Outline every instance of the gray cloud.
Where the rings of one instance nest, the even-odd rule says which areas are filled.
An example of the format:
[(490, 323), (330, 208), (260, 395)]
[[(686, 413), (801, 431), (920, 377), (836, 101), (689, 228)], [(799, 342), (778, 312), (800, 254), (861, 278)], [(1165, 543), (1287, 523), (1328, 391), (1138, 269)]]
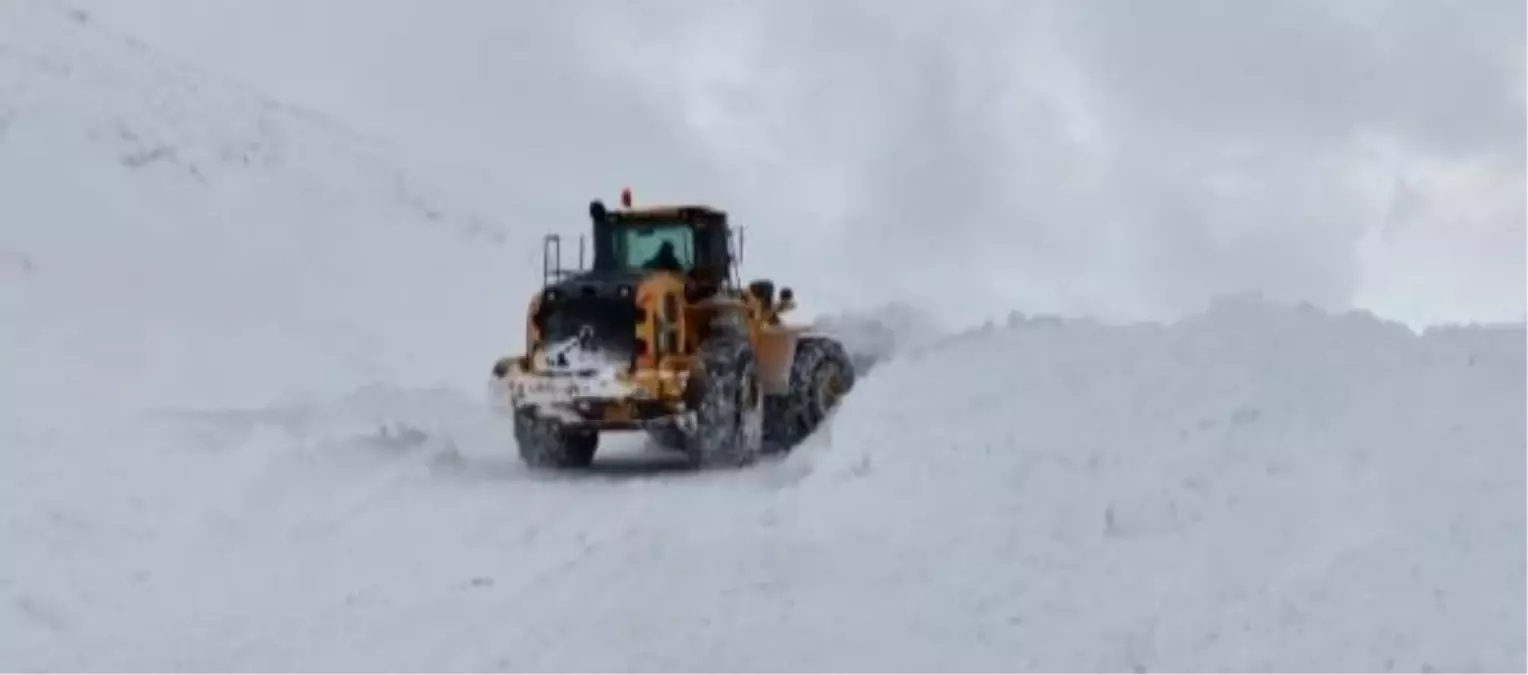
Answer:
[[(1510, 1), (1290, 0), (1258, 3), (1206, 0), (972, 1), (938, 3), (788, 0), (773, 3), (569, 0), (557, 2), (346, 0), (288, 4), (207, 0), (197, 12), (169, 0), (114, 0), (101, 10), (169, 45), (423, 149), (478, 166), (485, 181), (522, 187), (503, 212), (537, 230), (558, 221), (576, 229), (584, 200), (634, 182), (640, 196), (724, 201), (753, 227), (749, 245), (755, 269), (777, 271), (833, 303), (872, 303), (894, 294), (949, 305), (948, 316), (969, 320), (1007, 310), (1085, 312), (1114, 317), (1162, 316), (1196, 308), (1216, 293), (1254, 290), (1340, 308), (1361, 300), (1403, 317), (1448, 318), (1451, 306), (1499, 319), (1523, 315), (1522, 207), (1478, 209), (1462, 224), (1456, 200), (1521, 205), (1524, 185), (1524, 6)], [(1406, 277), (1430, 275), (1451, 291), (1420, 298)], [(1469, 245), (1429, 245), (1466, 237)]]

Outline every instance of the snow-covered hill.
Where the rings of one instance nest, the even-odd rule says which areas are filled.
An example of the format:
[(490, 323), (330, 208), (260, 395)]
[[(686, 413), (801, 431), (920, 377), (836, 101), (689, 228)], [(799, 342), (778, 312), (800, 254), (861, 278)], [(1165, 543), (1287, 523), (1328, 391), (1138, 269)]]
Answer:
[(379, 147), (338, 127), (168, 63), (49, 3), (13, 0), (0, 15), (0, 422), (0, 664), (10, 670), (1207, 670), (1524, 670), (1525, 328), (1459, 328), (1422, 334), (1363, 315), (1335, 316), (1251, 300), (1229, 301), (1174, 325), (1112, 326), (1020, 316), (959, 336), (930, 335), (915, 309), (900, 306), (879, 322), (827, 320), (876, 365), (830, 427), (787, 460), (736, 473), (685, 473), (620, 438), (589, 474), (533, 477), (518, 466), (508, 429), (481, 404), (479, 374), (518, 337), (527, 235), (454, 210), (429, 197)]
[(0, 280), (0, 313), (6, 389), (26, 385), (28, 398), (177, 403), (252, 402), (291, 390), (336, 392), (370, 380), (448, 382), (452, 373), (478, 372), (513, 330), (484, 334), (485, 314), (496, 313), (505, 327), (522, 314), (523, 301), (503, 303), (505, 291), (523, 298), (534, 282), (533, 255), (504, 245), (536, 234), (515, 232), (475, 214), (447, 208), (378, 143), (352, 135), (330, 122), (196, 73), (51, 2), (20, 0), (0, 6)]

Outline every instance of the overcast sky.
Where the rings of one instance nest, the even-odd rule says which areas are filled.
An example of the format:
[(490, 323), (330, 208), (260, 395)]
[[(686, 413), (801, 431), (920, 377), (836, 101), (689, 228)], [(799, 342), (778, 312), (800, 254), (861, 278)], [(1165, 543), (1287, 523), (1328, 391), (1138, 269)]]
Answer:
[(1410, 0), (995, 0), (989, 1), (757, 0), (73, 0), (157, 46), (445, 162), (455, 162), (486, 183), (504, 221), (526, 223), (529, 247), (542, 228), (578, 229), (587, 200), (632, 184), (639, 199), (718, 201), (748, 225), (749, 268), (837, 306), (901, 297), (945, 305), (944, 316), (966, 322), (1016, 309), (1126, 319), (1167, 317), (1200, 308), (1215, 294), (1251, 290), (1334, 308), (1361, 306), (1408, 322), (1523, 319), (1525, 299), (1525, 8), (1521, 0), (1438, 2)]

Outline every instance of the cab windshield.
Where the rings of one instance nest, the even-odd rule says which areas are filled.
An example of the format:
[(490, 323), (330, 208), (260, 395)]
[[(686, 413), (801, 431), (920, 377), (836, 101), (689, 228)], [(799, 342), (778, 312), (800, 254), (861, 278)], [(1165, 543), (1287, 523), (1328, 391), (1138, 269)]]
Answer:
[(645, 225), (626, 225), (614, 229), (613, 253), (618, 266), (628, 269), (667, 270), (677, 272), (688, 272), (693, 268), (694, 244), (693, 230), (684, 223)]

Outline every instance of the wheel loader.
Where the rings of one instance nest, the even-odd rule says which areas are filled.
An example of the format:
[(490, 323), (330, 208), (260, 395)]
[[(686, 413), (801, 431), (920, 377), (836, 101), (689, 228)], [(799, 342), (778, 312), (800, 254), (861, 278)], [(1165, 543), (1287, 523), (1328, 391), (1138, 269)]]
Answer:
[(492, 368), (492, 393), (498, 406), (512, 416), (520, 457), (535, 468), (579, 468), (592, 464), (602, 433), (644, 431), (659, 447), (683, 454), (695, 468), (744, 467), (763, 455), (787, 452), (816, 430), (854, 385), (855, 371), (841, 343), (782, 321), (795, 306), (793, 291), (764, 278), (741, 284), (738, 268), (743, 244), (742, 229), (734, 230), (725, 211), (702, 204), (633, 207), (629, 188), (615, 209), (596, 199), (589, 203), (593, 260), (586, 268), (582, 235), (577, 268), (563, 269), (560, 236), (552, 234), (543, 238), (543, 288), (530, 299), (525, 320), (525, 352), (499, 359)]

